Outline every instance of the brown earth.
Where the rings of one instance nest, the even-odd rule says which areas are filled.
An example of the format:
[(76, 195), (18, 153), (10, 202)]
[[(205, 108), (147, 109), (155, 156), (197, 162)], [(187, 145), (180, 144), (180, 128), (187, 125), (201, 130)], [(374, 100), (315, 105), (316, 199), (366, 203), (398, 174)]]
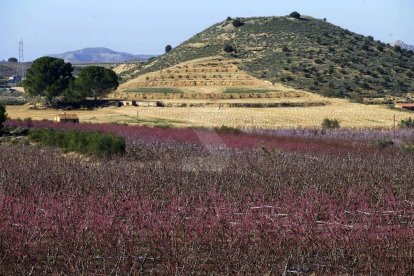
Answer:
[[(117, 90), (110, 94), (109, 98), (136, 100), (148, 99), (153, 100), (180, 99), (199, 99), (212, 100), (225, 99), (229, 100), (234, 99), (251, 99), (295, 98), (304, 96), (305, 92), (285, 86), (281, 84), (275, 84), (255, 78), (239, 68), (242, 61), (218, 56), (188, 61), (166, 69), (142, 75), (138, 77), (120, 85)], [(127, 63), (114, 68), (119, 71), (128, 69)]]

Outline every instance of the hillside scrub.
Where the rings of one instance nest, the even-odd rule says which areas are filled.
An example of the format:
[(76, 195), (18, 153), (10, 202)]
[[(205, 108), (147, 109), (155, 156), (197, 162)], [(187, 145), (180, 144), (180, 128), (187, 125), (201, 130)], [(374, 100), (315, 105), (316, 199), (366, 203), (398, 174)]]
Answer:
[[(239, 18), (244, 24), (242, 28), (227, 27), (234, 22), (226, 20), (214, 25), (184, 42), (168, 55), (162, 56), (144, 67), (137, 67), (125, 72), (121, 75), (124, 81), (145, 73), (157, 71), (187, 61), (200, 58), (223, 55), (223, 49), (226, 45), (230, 45), (237, 50), (237, 57), (242, 60), (241, 69), (256, 77), (275, 83), (282, 82), (286, 85), (333, 97), (346, 97), (350, 98), (365, 97), (369, 98), (382, 97), (389, 95), (398, 96), (408, 92), (414, 91), (414, 80), (411, 76), (414, 69), (414, 56), (412, 52), (392, 47), (379, 41), (375, 41), (372, 37), (365, 37), (334, 25), (325, 21), (301, 15), (301, 20), (293, 20), (288, 16), (283, 17), (269, 17)], [(190, 45), (206, 45), (195, 49)], [(224, 54), (231, 58), (232, 51)]]

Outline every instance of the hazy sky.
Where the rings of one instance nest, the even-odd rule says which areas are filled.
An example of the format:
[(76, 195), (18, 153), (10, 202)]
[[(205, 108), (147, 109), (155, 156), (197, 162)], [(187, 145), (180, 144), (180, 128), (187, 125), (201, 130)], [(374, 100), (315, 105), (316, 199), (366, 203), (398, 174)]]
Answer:
[(177, 45), (213, 24), (223, 20), (227, 17), (275, 16), (286, 15), (295, 10), (304, 15), (310, 15), (317, 18), (326, 18), (330, 22), (360, 34), (369, 35), (384, 42), (391, 43), (399, 39), (409, 44), (414, 44), (414, 0), (235, 0), (208, 0), (202, 1), (178, 0), (174, 1), (168, 0), (0, 0), (0, 60), (18, 56), (18, 43), (21, 37), (24, 42), (24, 60), (32, 60), (43, 55), (57, 53), (89, 47), (105, 47), (118, 51), (129, 52), (135, 54), (159, 54), (163, 52), (166, 44)]

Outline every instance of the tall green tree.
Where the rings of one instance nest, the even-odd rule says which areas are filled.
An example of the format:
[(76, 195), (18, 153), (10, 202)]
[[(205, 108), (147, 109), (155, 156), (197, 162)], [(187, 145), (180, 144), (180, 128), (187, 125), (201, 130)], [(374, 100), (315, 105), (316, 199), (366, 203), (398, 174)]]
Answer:
[(0, 103), (0, 131), (3, 127), (3, 123), (6, 121), (7, 117), (6, 109), (4, 105)]
[(42, 57), (35, 60), (27, 73), (26, 78), (23, 82), (23, 86), (26, 92), (33, 96), (44, 96), (50, 104), (54, 97), (62, 95), (69, 85), (69, 83), (72, 78), (73, 66), (69, 63), (65, 63), (63, 59), (61, 59), (50, 57)]
[(10, 57), (8, 60), (8, 62), (18, 62), (17, 58), (13, 57)]
[(83, 99), (87, 97), (92, 97), (96, 100), (98, 96), (100, 97), (117, 88), (119, 84), (117, 75), (113, 70), (106, 68), (98, 66), (89, 66), (82, 69), (81, 70), (77, 78), (72, 81), (70, 89), (72, 96), (78, 99)]

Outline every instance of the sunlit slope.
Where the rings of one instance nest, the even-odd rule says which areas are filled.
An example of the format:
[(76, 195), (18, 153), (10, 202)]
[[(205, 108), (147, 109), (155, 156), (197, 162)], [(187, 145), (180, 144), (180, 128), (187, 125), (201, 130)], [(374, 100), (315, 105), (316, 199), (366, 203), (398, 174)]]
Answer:
[[(147, 64), (134, 66), (120, 73), (124, 82), (141, 75), (165, 69), (183, 62), (206, 57), (223, 56), (240, 60), (240, 69), (257, 78), (275, 83), (283, 83), (289, 86), (330, 96), (367, 97), (378, 97), (386, 95), (400, 95), (406, 92), (414, 92), (414, 53), (396, 48), (341, 28), (323, 20), (306, 17), (299, 19), (287, 17), (258, 17), (254, 18), (239, 18), (244, 24), (238, 27), (233, 26), (233, 20), (226, 20), (214, 25), (186, 41), (167, 54), (154, 59)], [(235, 50), (231, 52), (225, 51), (225, 46), (230, 46)]]

